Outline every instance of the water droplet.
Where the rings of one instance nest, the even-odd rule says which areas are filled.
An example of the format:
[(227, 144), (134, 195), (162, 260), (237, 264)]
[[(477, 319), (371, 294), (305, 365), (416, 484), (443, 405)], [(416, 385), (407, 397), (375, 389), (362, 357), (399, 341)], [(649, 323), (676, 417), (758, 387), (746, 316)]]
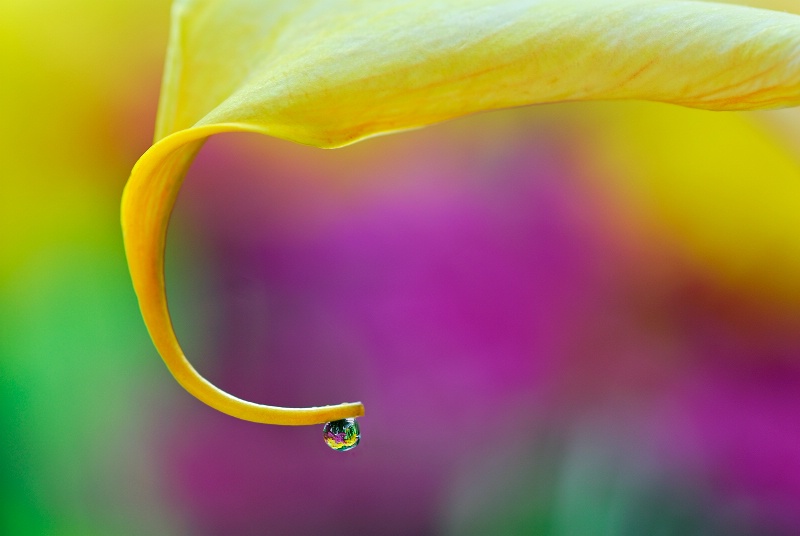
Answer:
[(326, 444), (331, 448), (338, 451), (345, 451), (353, 449), (359, 444), (360, 438), (360, 431), (359, 426), (354, 417), (325, 423), (323, 430), (323, 437)]

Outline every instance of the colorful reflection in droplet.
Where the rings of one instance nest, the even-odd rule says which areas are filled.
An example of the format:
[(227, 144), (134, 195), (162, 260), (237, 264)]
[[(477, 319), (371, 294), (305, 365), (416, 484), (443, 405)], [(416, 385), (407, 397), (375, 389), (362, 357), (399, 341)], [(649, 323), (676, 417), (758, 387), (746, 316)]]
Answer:
[(326, 444), (331, 448), (338, 451), (346, 451), (354, 448), (359, 444), (360, 438), (360, 431), (359, 426), (354, 418), (349, 418), (325, 423), (323, 430), (323, 437)]

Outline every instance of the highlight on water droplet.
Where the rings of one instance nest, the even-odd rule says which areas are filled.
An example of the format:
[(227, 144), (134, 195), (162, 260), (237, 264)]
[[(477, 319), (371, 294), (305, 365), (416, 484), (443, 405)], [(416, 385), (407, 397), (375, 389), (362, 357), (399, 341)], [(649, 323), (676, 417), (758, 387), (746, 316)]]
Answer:
[(323, 428), (323, 438), (326, 444), (331, 448), (338, 451), (345, 451), (353, 449), (359, 444), (360, 438), (360, 430), (355, 418), (348, 418), (326, 423)]

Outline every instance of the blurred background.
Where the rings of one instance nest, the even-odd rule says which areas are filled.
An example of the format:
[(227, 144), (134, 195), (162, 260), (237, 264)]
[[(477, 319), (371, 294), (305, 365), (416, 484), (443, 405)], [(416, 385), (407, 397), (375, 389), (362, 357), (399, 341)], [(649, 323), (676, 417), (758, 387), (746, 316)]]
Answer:
[(186, 181), (169, 231), (167, 277), (171, 309), (179, 337), (195, 366), (215, 384), (245, 399), (274, 405), (305, 406), (360, 400), (366, 404), (361, 446), (344, 454), (326, 448), (320, 427), (271, 427), (235, 420), (198, 403), (174, 382), (147, 338), (127, 272), (120, 235), (119, 200), (128, 172), (151, 140), (167, 33), (168, 1), (167, 0), (3, 2), (0, 15), (2, 127), (0, 149), (0, 533), (19, 535), (174, 535), (445, 534), (790, 536), (800, 534), (800, 121), (796, 111), (749, 114), (710, 113), (648, 103), (602, 103), (547, 106), (475, 116), (330, 152), (251, 135), (220, 135), (206, 144)]

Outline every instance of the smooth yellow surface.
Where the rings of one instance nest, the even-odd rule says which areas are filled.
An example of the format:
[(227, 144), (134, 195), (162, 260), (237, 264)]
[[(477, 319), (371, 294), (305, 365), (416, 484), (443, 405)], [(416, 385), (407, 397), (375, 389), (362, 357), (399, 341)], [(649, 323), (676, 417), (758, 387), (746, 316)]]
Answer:
[[(175, 3), (154, 144), (136, 164), (123, 197), (122, 222), (129, 265), (143, 315), (156, 347), (179, 382), (198, 398), (222, 411), (247, 420), (277, 424), (309, 424), (362, 415), (361, 403), (299, 410), (249, 404), (217, 389), (192, 369), (175, 338), (167, 308), (163, 272), (163, 254), (168, 220), (183, 176), (206, 137), (224, 131), (253, 131), (320, 147), (338, 147), (370, 136), (413, 128), (480, 111), (531, 104), (575, 100), (643, 99), (713, 110), (751, 110), (800, 105), (800, 17), (789, 13), (705, 2), (614, 0), (421, 1), (329, 0), (184, 0)], [(780, 2), (759, 2), (776, 8)]]

